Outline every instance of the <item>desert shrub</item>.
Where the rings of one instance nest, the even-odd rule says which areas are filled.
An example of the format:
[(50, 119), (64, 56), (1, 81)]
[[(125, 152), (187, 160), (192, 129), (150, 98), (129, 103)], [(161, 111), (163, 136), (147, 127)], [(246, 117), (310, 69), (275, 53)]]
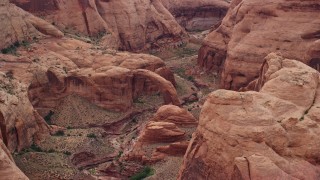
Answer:
[(52, 125), (51, 119), (54, 114), (54, 112), (50, 110), (48, 114), (44, 117), (44, 120), (48, 123), (46, 124)]
[(64, 136), (64, 131), (63, 130), (59, 130), (53, 135), (56, 136)]
[(88, 136), (86, 137), (91, 138), (96, 138), (96, 135), (93, 133), (91, 133), (86, 135)]
[(130, 180), (141, 180), (145, 178), (153, 175), (154, 173), (154, 169), (150, 168), (152, 167), (147, 166), (145, 167), (144, 167), (142, 171), (139, 172), (131, 177), (130, 176)]

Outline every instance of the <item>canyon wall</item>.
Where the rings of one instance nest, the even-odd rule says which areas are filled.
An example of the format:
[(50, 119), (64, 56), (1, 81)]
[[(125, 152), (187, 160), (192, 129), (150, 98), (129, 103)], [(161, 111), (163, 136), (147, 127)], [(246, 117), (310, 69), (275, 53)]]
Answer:
[(179, 24), (189, 31), (201, 31), (210, 29), (215, 27), (219, 25), (221, 21), (226, 14), (229, 6), (228, 2), (224, 0), (196, 0), (198, 1), (192, 0), (161, 0), (163, 4), (172, 14), (176, 19)]
[(263, 59), (268, 53), (273, 52), (281, 53), (284, 57), (298, 60), (315, 67), (320, 63), (319, 57), (320, 7), (320, 2), (316, 0), (303, 1), (301, 0), (294, 0), (290, 1), (284, 0), (269, 0), (265, 1), (253, 0), (249, 0), (243, 1), (239, 0), (235, 0), (230, 3), (230, 8), (220, 27), (207, 36), (199, 53), (198, 64), (206, 70), (211, 71), (218, 71), (221, 75), (221, 87), (227, 89), (232, 89), (236, 90), (248, 84), (249, 82), (258, 77), (260, 67), (263, 63)]
[(12, 4), (9, 3), (9, 0), (0, 0), (0, 19), (1, 29), (0, 40), (1, 38), (0, 46), (0, 50), (8, 47), (18, 42), (27, 41), (34, 40), (32, 39), (38, 38), (44, 35), (44, 34), (49, 35), (56, 37), (62, 37), (63, 33), (53, 26), (40, 18), (34, 16), (26, 12)]
[(162, 4), (159, 0), (108, 0), (110, 1), (100, 0), (96, 1), (92, 0), (51, 0), (47, 2), (40, 2), (36, 0), (12, 0), (10, 1), (26, 10), (44, 18), (65, 32), (73, 34), (79, 34), (91, 36), (100, 40), (105, 46), (122, 50), (135, 51), (147, 48), (163, 46), (170, 44), (176, 45), (181, 43), (187, 35), (181, 26), (176, 22), (174, 18), (166, 8)]
[(260, 91), (237, 92), (226, 90), (218, 90), (210, 94), (201, 111), (199, 125), (190, 142), (180, 173), (179, 179), (295, 179), (316, 179), (320, 178), (319, 157), (320, 140), (318, 135), (320, 131), (320, 116), (319, 112), (320, 104), (320, 80), (319, 72), (298, 61), (283, 58), (275, 54), (270, 54), (266, 58), (259, 77), (251, 86)]

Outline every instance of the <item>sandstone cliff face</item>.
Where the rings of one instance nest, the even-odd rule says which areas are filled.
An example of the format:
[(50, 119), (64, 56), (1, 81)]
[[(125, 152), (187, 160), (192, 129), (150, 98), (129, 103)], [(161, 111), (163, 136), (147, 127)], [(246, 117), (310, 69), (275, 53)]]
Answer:
[(21, 180), (28, 180), (28, 179), (15, 164), (13, 159), (10, 153), (6, 147), (3, 143), (1, 139), (0, 140), (0, 169), (1, 179), (6, 180), (14, 179)]
[(252, 87), (257, 87), (258, 92), (251, 91), (245, 92), (237, 92), (225, 90), (218, 90), (210, 94), (202, 109), (198, 127), (189, 145), (180, 174), (179, 179), (319, 179), (320, 175), (319, 160), (320, 141), (318, 135), (320, 131), (319, 116), (320, 98), (319, 94), (320, 90), (319, 72), (298, 61), (286, 59), (271, 53), (267, 58), (258, 80), (253, 83)]
[[(263, 58), (270, 52), (281, 52), (284, 57), (298, 60), (315, 67), (319, 64), (319, 51), (315, 49), (319, 46), (319, 37), (320, 15), (319, 10), (320, 2), (316, 0), (305, 1), (299, 0), (288, 1), (284, 0), (268, 0), (266, 1), (252, 0), (243, 1), (239, 0), (233, 0), (229, 10), (220, 27), (208, 35), (199, 53), (198, 64), (208, 70), (213, 70), (221, 72), (221, 84), (222, 88), (231, 89), (238, 89), (246, 85), (258, 76), (259, 69), (263, 62)], [(313, 17), (312, 22), (309, 17)]]
[[(34, 109), (28, 98), (28, 87), (23, 83), (19, 82), (13, 74), (12, 68), (8, 70), (3, 72), (1, 69), (0, 82), (0, 103), (0, 137), (9, 150), (12, 152), (15, 150), (20, 150), (31, 145), (35, 141), (42, 135), (48, 134), (48, 128), (46, 124), (42, 118)], [(1, 66), (4, 66), (3, 62)]]
[(198, 1), (192, 0), (160, 0), (163, 4), (172, 14), (176, 19), (179, 24), (189, 31), (198, 31), (207, 30), (220, 24), (223, 18), (226, 14), (228, 9), (229, 3), (224, 0), (196, 0)]
[(17, 42), (32, 40), (34, 38), (38, 38), (44, 34), (53, 36), (58, 37), (62, 37), (63, 33), (50, 24), (45, 21), (26, 12), (12, 4), (9, 3), (9, 0), (0, 0), (0, 19), (1, 29), (0, 40), (1, 38), (0, 46), (0, 50), (1, 50)]
[(176, 22), (174, 18), (159, 0), (136, 0), (132, 1), (126, 0), (112, 0), (108, 1), (100, 0), (96, 1), (90, 0), (63, 0), (61, 1), (53, 0), (46, 2), (40, 2), (36, 0), (10, 0), (15, 4), (29, 11), (42, 16), (48, 21), (53, 23), (61, 29), (67, 32), (76, 33), (99, 37), (103, 36), (102, 41), (104, 45), (124, 50), (135, 51), (150, 47), (152, 45), (156, 47), (166, 45), (169, 43), (180, 43), (186, 35), (182, 27)]

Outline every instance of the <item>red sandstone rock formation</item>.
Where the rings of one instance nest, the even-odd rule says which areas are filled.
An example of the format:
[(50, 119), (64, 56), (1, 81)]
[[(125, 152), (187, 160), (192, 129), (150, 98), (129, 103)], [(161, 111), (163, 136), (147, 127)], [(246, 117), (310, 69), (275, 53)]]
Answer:
[[(151, 121), (147, 123), (143, 129), (142, 129), (137, 141), (136, 141), (132, 150), (127, 154), (126, 159), (129, 160), (141, 160), (144, 162), (154, 163), (164, 159), (167, 156), (182, 156), (185, 152), (188, 145), (188, 139), (186, 131), (181, 128), (188, 127), (196, 127), (197, 121), (192, 114), (185, 110), (179, 107), (172, 105), (164, 105), (158, 109)], [(150, 150), (149, 146), (154, 148), (150, 155)], [(161, 143), (161, 145), (153, 146), (158, 143)]]
[(140, 1), (136, 0), (108, 0), (110, 1), (100, 0), (95, 1), (89, 0), (61, 0), (63, 1), (51, 0), (46, 2), (35, 0), (10, 0), (15, 4), (37, 15), (40, 15), (57, 26), (62, 30), (74, 34), (79, 33), (87, 35), (99, 37), (104, 36), (102, 40), (104, 45), (117, 48), (118, 47), (122, 50), (128, 50), (135, 51), (150, 47), (151, 45), (158, 46), (162, 46), (171, 43), (179, 43), (186, 35), (184, 31), (169, 12), (162, 4), (159, 0), (144, 0)]
[[(164, 62), (160, 59), (153, 56), (142, 54), (119, 53), (90, 49), (91, 45), (83, 42), (70, 39), (63, 39), (56, 41), (50, 40), (43, 41), (43, 45), (36, 45), (37, 50), (35, 56), (40, 58), (39, 67), (33, 67), (36, 74), (30, 81), (32, 82), (29, 88), (29, 96), (34, 106), (43, 109), (49, 109), (55, 107), (58, 103), (60, 99), (74, 93), (104, 108), (120, 111), (125, 111), (131, 107), (134, 99), (143, 94), (155, 92), (159, 90), (163, 95), (166, 104), (171, 104), (180, 105), (175, 88), (170, 81), (166, 80), (165, 78), (173, 80), (171, 71), (165, 67)], [(52, 56), (48, 56), (48, 51), (44, 51), (45, 48), (50, 49)], [(49, 58), (55, 59), (50, 64), (45, 60)], [(159, 71), (160, 75), (154, 73)]]
[(10, 152), (9, 151), (3, 143), (1, 139), (0, 140), (0, 172), (1, 176), (0, 178), (4, 180), (16, 179), (23, 180), (28, 180), (28, 179), (15, 164)]
[(170, 105), (165, 105), (160, 107), (152, 119), (152, 121), (161, 122), (168, 122), (173, 123), (179, 125), (185, 126), (190, 125), (195, 125), (198, 123), (197, 121), (191, 113), (184, 109), (180, 108), (176, 106)]
[(298, 61), (283, 58), (271, 53), (267, 58), (259, 77), (254, 85), (259, 92), (250, 91), (246, 92), (237, 92), (225, 90), (218, 90), (210, 94), (202, 109), (198, 127), (189, 145), (180, 173), (179, 179), (316, 179), (320, 178), (319, 157), (320, 140), (319, 138), (320, 128), (319, 124), (320, 86), (319, 72)]
[(285, 0), (269, 0), (265, 1), (253, 0), (233, 0), (229, 10), (220, 27), (207, 36), (199, 53), (198, 64), (207, 70), (213, 70), (221, 72), (221, 84), (222, 88), (231, 89), (238, 89), (245, 86), (259, 75), (259, 70), (265, 56), (271, 52), (280, 52), (284, 57), (301, 61), (309, 65), (317, 67), (320, 63), (319, 58), (319, 53), (315, 53), (319, 37), (320, 15), (319, 11), (320, 3), (318, 0), (312, 0), (308, 1), (296, 0), (289, 1)]
[(9, 0), (0, 0), (0, 18), (1, 30), (0, 37), (1, 41), (0, 42), (0, 50), (6, 48), (11, 45), (17, 42), (27, 41), (44, 35), (50, 35), (56, 37), (62, 37), (63, 33), (47, 22), (26, 12), (12, 4), (9, 3)]
[(228, 9), (229, 3), (224, 0), (160, 0), (163, 4), (172, 14), (176, 19), (178, 23), (189, 31), (207, 30), (220, 24), (222, 19), (226, 14)]
[(9, 150), (12, 152), (17, 149), (20, 150), (31, 145), (35, 141), (43, 134), (49, 134), (48, 127), (41, 116), (35, 111), (27, 96), (27, 91), (28, 87), (24, 84), (19, 82), (12, 73), (14, 72), (10, 69), (6, 71), (2, 71), (0, 78), (0, 97), (1, 101), (0, 106), (0, 137)]

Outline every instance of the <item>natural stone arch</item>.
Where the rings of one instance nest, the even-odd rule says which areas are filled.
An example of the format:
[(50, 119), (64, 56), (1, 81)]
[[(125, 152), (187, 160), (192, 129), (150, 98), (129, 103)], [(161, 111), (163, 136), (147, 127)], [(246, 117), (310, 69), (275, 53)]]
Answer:
[(174, 105), (180, 106), (181, 105), (175, 88), (172, 83), (161, 76), (151, 71), (143, 69), (139, 69), (134, 71), (134, 76), (140, 76), (150, 80), (153, 83), (158, 87), (160, 91), (163, 96), (164, 102), (165, 104), (169, 104), (171, 103)]

